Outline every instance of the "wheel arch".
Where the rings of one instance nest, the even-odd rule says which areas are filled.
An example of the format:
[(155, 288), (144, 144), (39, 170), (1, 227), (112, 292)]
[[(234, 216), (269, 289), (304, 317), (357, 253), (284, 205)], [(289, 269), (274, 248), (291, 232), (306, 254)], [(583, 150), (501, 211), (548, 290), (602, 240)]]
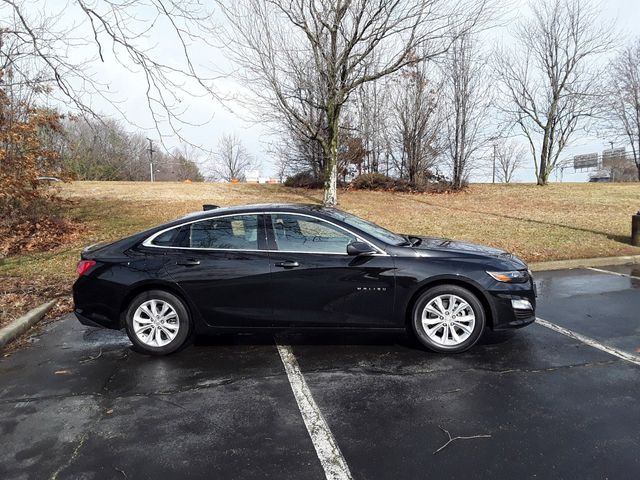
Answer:
[(160, 290), (165, 291), (175, 296), (182, 301), (193, 322), (196, 321), (195, 311), (182, 290), (176, 285), (168, 282), (156, 281), (150, 281), (137, 284), (130, 289), (123, 298), (119, 310), (119, 322), (120, 328), (124, 328), (126, 312), (133, 299), (138, 295), (146, 291), (155, 290)]
[(455, 285), (467, 289), (476, 296), (481, 303), (485, 311), (486, 321), (486, 325), (493, 329), (496, 312), (494, 307), (488, 296), (487, 292), (479, 285), (469, 278), (457, 276), (442, 276), (427, 281), (419, 286), (409, 300), (405, 313), (405, 323), (408, 328), (411, 323), (411, 316), (416, 302), (420, 296), (427, 290), (434, 287), (444, 285)]

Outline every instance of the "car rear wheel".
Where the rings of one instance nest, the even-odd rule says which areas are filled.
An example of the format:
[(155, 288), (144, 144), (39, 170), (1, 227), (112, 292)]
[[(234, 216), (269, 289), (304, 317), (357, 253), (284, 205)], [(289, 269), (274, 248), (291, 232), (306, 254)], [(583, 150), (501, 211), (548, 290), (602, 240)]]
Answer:
[(171, 293), (160, 290), (150, 290), (139, 295), (134, 298), (127, 309), (125, 321), (127, 334), (132, 342), (138, 350), (153, 355), (166, 355), (174, 352), (186, 345), (191, 336), (192, 327), (190, 318), (187, 309), (181, 300)]
[(412, 313), (412, 326), (417, 338), (423, 345), (432, 350), (438, 352), (458, 353), (466, 350), (473, 346), (479, 339), (485, 326), (485, 314), (483, 306), (475, 295), (465, 288), (455, 285), (441, 285), (429, 289), (420, 296), (416, 302)]

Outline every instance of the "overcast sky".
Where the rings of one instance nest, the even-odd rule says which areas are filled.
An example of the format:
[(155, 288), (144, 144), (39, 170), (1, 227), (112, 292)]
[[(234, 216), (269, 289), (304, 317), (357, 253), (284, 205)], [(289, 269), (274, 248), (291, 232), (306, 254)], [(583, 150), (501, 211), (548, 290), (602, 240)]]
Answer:
[[(214, 150), (218, 139), (223, 133), (237, 133), (250, 151), (262, 164), (262, 174), (268, 175), (273, 173), (272, 160), (268, 152), (269, 135), (265, 126), (249, 121), (252, 115), (237, 102), (226, 102), (225, 106), (210, 97), (197, 97), (182, 96), (182, 105), (190, 122), (194, 124), (210, 121), (204, 125), (183, 126), (181, 134), (192, 142), (206, 149)], [(143, 80), (139, 73), (132, 72), (118, 63), (112, 55), (106, 54), (104, 63), (96, 65), (95, 70), (102, 82), (108, 85), (109, 90), (118, 101), (118, 107), (132, 124), (148, 129), (145, 133), (150, 137), (157, 138), (147, 106)], [(618, 30), (629, 38), (640, 35), (640, 0), (609, 0), (602, 3), (603, 21), (616, 21)], [(603, 150), (609, 144), (604, 140), (583, 135), (575, 137), (570, 147), (565, 150), (563, 157)], [(227, 69), (228, 65), (221, 51), (215, 48), (205, 46), (197, 50), (193, 60), (204, 68)], [(168, 60), (181, 58), (176, 43), (169, 38), (155, 35), (147, 41), (158, 52), (162, 52), (162, 58)], [(232, 78), (223, 78), (216, 81), (216, 86), (220, 91), (233, 95), (240, 95), (241, 89)], [(96, 97), (93, 101), (94, 107), (99, 111), (117, 118), (119, 114), (108, 102)], [(534, 181), (533, 165), (526, 165), (516, 176), (519, 181)], [(513, 0), (513, 18), (526, 14), (527, 1)], [(583, 181), (587, 174), (574, 173), (568, 168), (564, 173), (564, 181)], [(489, 35), (498, 39), (508, 36), (507, 26), (492, 31)], [(489, 175), (475, 174), (473, 180), (480, 181), (489, 180)], [(176, 139), (167, 139), (166, 144), (173, 147), (178, 143)], [(46, 5), (60, 7), (62, 3), (50, 0)], [(194, 85), (192, 91), (197, 95), (203, 93)], [(73, 22), (78, 19), (66, 19)]]

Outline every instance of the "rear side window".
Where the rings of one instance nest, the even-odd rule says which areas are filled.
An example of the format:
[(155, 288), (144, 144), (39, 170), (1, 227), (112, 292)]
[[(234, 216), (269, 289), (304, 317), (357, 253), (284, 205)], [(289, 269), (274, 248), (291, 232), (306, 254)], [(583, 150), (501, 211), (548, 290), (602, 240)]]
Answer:
[(257, 215), (241, 215), (210, 219), (191, 224), (189, 236), (189, 247), (196, 248), (234, 249), (251, 250), (258, 250), (258, 244), (257, 238), (258, 222)]
[(204, 220), (179, 227), (166, 231), (155, 238), (151, 243), (157, 246), (191, 248), (208, 249), (251, 250), (258, 250), (258, 215), (238, 215)]

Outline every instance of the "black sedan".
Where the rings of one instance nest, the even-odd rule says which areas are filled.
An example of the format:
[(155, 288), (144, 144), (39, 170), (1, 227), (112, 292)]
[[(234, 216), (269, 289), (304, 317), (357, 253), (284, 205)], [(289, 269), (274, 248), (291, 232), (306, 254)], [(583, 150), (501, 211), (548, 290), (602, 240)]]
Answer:
[(535, 320), (535, 287), (527, 265), (514, 256), (498, 249), (451, 240), (398, 234), (340, 210), (313, 205), (293, 204), (269, 204), (207, 209), (107, 245), (97, 245), (84, 249), (78, 267), (79, 277), (73, 288), (76, 315), (82, 324), (125, 330), (137, 349), (152, 354), (169, 354), (188, 344), (194, 334), (265, 329), (376, 329), (381, 331), (410, 330), (425, 347), (438, 352), (462, 352), (475, 344), (485, 328), (498, 329), (523, 327)]

